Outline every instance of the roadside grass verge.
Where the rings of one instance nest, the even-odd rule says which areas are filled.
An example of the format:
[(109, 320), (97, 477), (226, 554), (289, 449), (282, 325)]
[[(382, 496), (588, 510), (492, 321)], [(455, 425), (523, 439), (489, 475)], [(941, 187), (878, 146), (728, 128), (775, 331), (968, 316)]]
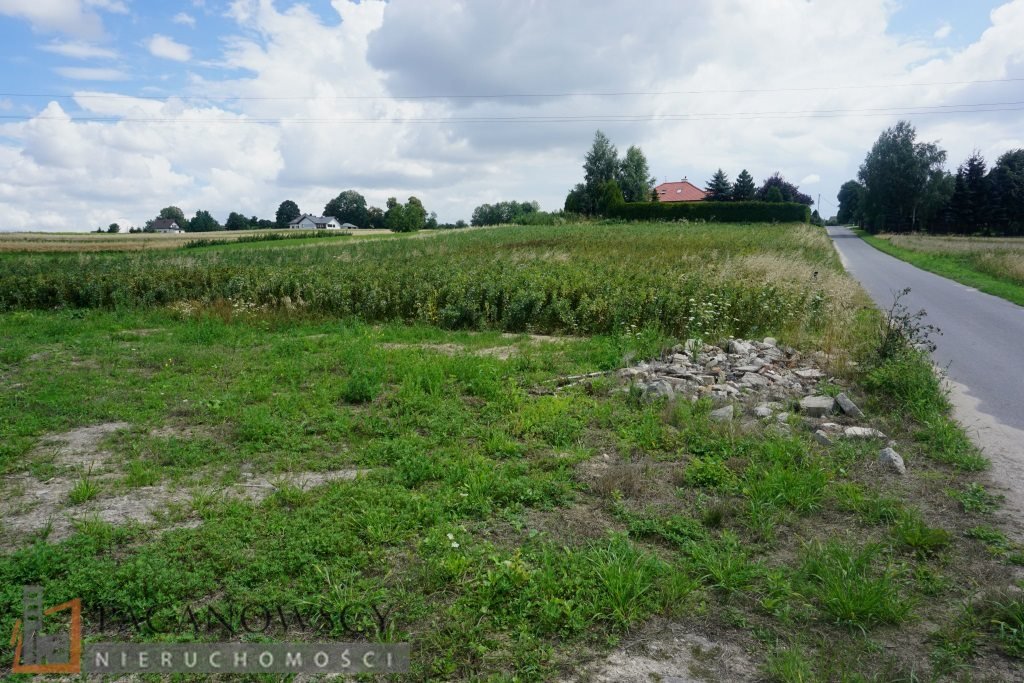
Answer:
[[(883, 252), (907, 262), (920, 268), (1019, 305), (1024, 306), (1024, 283), (1016, 273), (997, 267), (993, 268), (992, 257), (987, 264), (969, 252), (961, 253), (948, 253), (921, 251), (895, 245), (890, 239), (857, 231), (864, 241)], [(923, 248), (927, 248), (926, 240)]]

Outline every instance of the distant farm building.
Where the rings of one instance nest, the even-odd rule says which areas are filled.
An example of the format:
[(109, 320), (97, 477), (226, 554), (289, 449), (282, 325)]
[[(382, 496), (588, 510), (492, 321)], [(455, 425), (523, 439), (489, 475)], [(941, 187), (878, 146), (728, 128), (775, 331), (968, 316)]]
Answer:
[(152, 221), (151, 228), (152, 232), (159, 233), (176, 234), (185, 232), (173, 219), (167, 219), (159, 218)]
[(341, 226), (334, 217), (313, 216), (308, 214), (303, 215), (289, 222), (288, 228), (293, 229), (341, 229)]
[(682, 181), (676, 182), (668, 182), (658, 185), (655, 189), (657, 196), (659, 202), (690, 202), (703, 201), (707, 193), (691, 183), (684, 177)]

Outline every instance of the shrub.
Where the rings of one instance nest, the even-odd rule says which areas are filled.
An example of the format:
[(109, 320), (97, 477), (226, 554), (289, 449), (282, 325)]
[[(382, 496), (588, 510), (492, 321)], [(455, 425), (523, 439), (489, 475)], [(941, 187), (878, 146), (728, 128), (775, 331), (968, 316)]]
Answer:
[(810, 221), (810, 210), (806, 205), (795, 203), (751, 202), (675, 202), (671, 203), (653, 202), (626, 203), (610, 205), (605, 213), (606, 217), (637, 221), (650, 220), (660, 220), (664, 221), (681, 220), (735, 223), (756, 222), (800, 222), (805, 223)]

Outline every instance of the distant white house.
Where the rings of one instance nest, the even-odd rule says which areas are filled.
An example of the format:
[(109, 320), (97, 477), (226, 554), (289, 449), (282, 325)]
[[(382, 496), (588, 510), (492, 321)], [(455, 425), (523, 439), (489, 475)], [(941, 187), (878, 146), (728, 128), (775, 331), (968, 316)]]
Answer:
[(293, 229), (341, 229), (341, 226), (334, 217), (321, 217), (304, 214), (303, 215), (289, 222), (288, 228)]
[(151, 226), (150, 225), (152, 232), (170, 234), (175, 234), (182, 233), (185, 231), (172, 219), (167, 219), (159, 218), (152, 221)]

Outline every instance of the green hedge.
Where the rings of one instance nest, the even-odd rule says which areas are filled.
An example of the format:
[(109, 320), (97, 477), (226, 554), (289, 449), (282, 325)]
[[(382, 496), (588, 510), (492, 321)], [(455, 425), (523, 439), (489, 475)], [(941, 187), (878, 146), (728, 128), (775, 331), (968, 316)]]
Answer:
[(751, 201), (747, 202), (703, 202), (676, 202), (670, 203), (644, 202), (616, 204), (608, 208), (607, 217), (639, 221), (662, 220), (701, 220), (709, 222), (810, 222), (810, 208), (802, 204), (791, 202), (784, 203)]

